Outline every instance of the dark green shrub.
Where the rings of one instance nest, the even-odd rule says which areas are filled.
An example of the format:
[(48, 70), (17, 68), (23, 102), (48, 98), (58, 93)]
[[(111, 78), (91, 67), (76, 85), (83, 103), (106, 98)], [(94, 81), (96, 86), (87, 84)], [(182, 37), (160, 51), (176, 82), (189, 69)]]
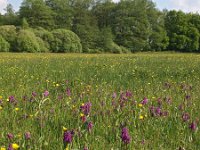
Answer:
[(40, 52), (40, 46), (38, 42), (37, 38), (34, 33), (28, 30), (20, 30), (18, 34), (18, 37), (16, 41), (17, 51), (20, 52)]
[(8, 52), (10, 48), (10, 44), (0, 35), (0, 52)]
[(67, 52), (78, 53), (82, 52), (82, 45), (81, 45), (79, 37), (73, 32), (68, 30), (62, 29), (55, 29), (57, 30), (53, 30), (52, 32), (54, 39), (53, 37), (53, 42), (51, 42), (51, 48), (53, 51), (54, 52)]

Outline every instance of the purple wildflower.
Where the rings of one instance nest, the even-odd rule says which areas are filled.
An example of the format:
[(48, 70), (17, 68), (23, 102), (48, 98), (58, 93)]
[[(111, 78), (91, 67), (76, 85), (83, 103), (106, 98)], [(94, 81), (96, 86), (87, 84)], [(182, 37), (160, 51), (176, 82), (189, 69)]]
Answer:
[(49, 91), (46, 90), (43, 94), (45, 98), (46, 97), (49, 95)]
[(120, 101), (122, 101), (122, 102), (127, 100), (127, 98), (124, 92), (123, 91), (120, 95)]
[(112, 96), (112, 99), (115, 99), (117, 96), (116, 92), (114, 92)]
[(146, 97), (142, 100), (141, 104), (143, 105), (146, 105), (148, 103), (148, 99)]
[(161, 98), (157, 98), (159, 99), (157, 100), (158, 106), (161, 106), (162, 105), (162, 101)]
[(66, 144), (70, 144), (72, 142), (74, 133), (73, 131), (65, 131), (64, 134), (63, 138), (63, 142), (68, 143)]
[(83, 123), (85, 123), (87, 119), (88, 118), (84, 115), (85, 116), (81, 116), (81, 119)]
[(91, 102), (88, 102), (86, 103), (80, 107), (81, 111), (86, 115), (89, 115), (91, 108), (92, 105)]
[(121, 137), (122, 141), (126, 144), (129, 144), (131, 139), (130, 134), (129, 136), (128, 130), (125, 126), (123, 129), (122, 127)]
[(185, 98), (187, 100), (188, 100), (192, 97), (190, 95), (186, 95)]
[(71, 92), (69, 88), (67, 88), (66, 91), (66, 95), (70, 97), (71, 96)]
[(155, 116), (155, 107), (154, 106), (150, 106), (149, 111), (150, 109), (150, 113), (152, 117)]
[(15, 101), (15, 97), (13, 96), (9, 96), (9, 102), (14, 103)]
[(185, 122), (189, 120), (190, 118), (189, 114), (187, 113), (183, 113), (182, 118), (183, 121)]
[(10, 145), (9, 143), (8, 149), (6, 150), (14, 150), (11, 143)]
[(87, 150), (89, 149), (85, 146), (83, 150)]
[(179, 110), (183, 110), (184, 109), (184, 105), (182, 104), (181, 103), (178, 107)]
[(192, 131), (196, 131), (197, 127), (197, 124), (194, 120), (189, 126), (189, 127)]
[(131, 98), (132, 96), (132, 95), (131, 91), (126, 91), (126, 97), (127, 97)]
[(161, 108), (159, 107), (157, 107), (155, 111), (156, 115), (160, 116), (161, 114)]
[(168, 116), (169, 112), (168, 111), (164, 111), (160, 113), (162, 114), (161, 115), (165, 117)]
[(11, 140), (15, 137), (14, 136), (12, 133), (8, 133), (7, 136), (8, 139)]
[(88, 123), (87, 130), (88, 128), (88, 132), (92, 132), (91, 131), (93, 127), (93, 123), (91, 121)]
[(32, 97), (36, 97), (37, 95), (37, 93), (33, 91), (32, 93)]
[(30, 132), (26, 132), (24, 135), (26, 140), (32, 139), (31, 138), (31, 133)]

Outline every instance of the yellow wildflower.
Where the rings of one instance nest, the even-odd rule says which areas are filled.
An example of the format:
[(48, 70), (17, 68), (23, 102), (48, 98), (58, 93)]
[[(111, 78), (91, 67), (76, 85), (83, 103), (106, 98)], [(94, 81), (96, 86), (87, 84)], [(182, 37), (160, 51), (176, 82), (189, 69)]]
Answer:
[(138, 106), (141, 107), (144, 105), (140, 103), (139, 104)]
[(80, 116), (83, 117), (84, 115), (85, 114), (81, 113)]
[(63, 131), (67, 131), (67, 128), (63, 126)]
[(2, 108), (4, 107), (0, 106), (0, 110), (4, 109)]
[(144, 118), (144, 116), (140, 115), (139, 118), (141, 120), (145, 119)]
[(4, 97), (0, 96), (0, 100)]
[(15, 143), (13, 143), (12, 146), (13, 149), (15, 150), (19, 149), (19, 145)]
[(15, 111), (19, 111), (19, 108), (15, 108)]
[(6, 150), (6, 148), (5, 147), (1, 147), (0, 150)]
[(57, 84), (56, 83), (56, 87), (59, 87), (61, 85)]

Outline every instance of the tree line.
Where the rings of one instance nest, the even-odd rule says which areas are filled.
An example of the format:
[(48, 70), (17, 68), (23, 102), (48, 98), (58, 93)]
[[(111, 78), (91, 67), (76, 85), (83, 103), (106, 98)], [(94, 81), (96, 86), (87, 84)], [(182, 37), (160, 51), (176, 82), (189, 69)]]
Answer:
[(15, 12), (11, 4), (7, 5), (5, 9), (5, 14), (0, 14), (0, 51), (23, 52), (72, 52), (99, 53), (103, 52), (114, 53), (123, 53), (143, 51), (164, 51), (169, 50), (187, 52), (200, 52), (199, 38), (200, 36), (200, 15), (197, 13), (185, 13), (181, 11), (172, 10), (172, 11), (165, 10), (161, 11), (156, 8), (156, 4), (150, 0), (122, 0), (115, 4), (112, 0), (23, 0), (20, 7), (19, 11)]

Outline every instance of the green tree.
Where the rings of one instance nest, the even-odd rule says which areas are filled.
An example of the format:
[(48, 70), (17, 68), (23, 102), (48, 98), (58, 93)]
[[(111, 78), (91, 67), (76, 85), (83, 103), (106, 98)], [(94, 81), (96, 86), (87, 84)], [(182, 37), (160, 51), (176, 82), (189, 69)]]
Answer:
[(190, 25), (189, 20), (190, 19), (189, 16), (181, 11), (169, 11), (166, 16), (165, 19), (165, 26), (170, 40), (169, 41), (169, 49), (173, 50), (186, 51), (197, 51), (199, 48), (199, 33), (197, 29), (193, 26)]
[(29, 27), (29, 25), (25, 17), (24, 19), (23, 17), (21, 25), (22, 29), (28, 29)]
[(91, 13), (90, 8), (92, 7), (93, 1), (89, 0), (74, 0), (72, 7), (73, 7), (74, 13), (73, 23), (72, 30), (74, 32), (80, 37), (82, 46), (83, 46), (83, 52), (93, 52), (101, 50), (99, 45), (98, 44), (98, 43), (100, 39), (100, 32), (98, 26), (97, 20), (95, 16)]
[(18, 17), (14, 10), (12, 5), (10, 4), (8, 4), (5, 9), (5, 13), (6, 12), (3, 17), (3, 24), (6, 25), (18, 25)]
[(26, 18), (27, 20), (27, 21), (31, 27), (35, 27), (39, 26), (44, 28), (49, 29), (53, 28), (55, 24), (54, 21), (53, 17), (54, 15), (53, 11), (47, 6), (43, 0), (24, 0), (20, 8), (19, 13), (21, 19)]
[(55, 28), (60, 28), (71, 29), (72, 25), (73, 14), (73, 10), (71, 6), (70, 5), (70, 4), (69, 0), (46, 0), (47, 7), (48, 5), (54, 13), (53, 18), (54, 16)]
[(115, 37), (116, 37), (115, 40), (117, 44), (123, 46), (127, 48), (131, 51), (133, 52), (137, 51), (141, 51), (145, 50), (148, 45), (148, 41), (150, 34), (150, 25), (148, 20), (147, 11), (146, 13), (147, 8), (145, 7), (149, 6), (146, 4), (150, 1), (144, 0), (133, 0), (135, 1), (129, 0), (125, 0), (127, 1), (120, 1), (120, 2), (117, 6), (114, 11), (115, 17), (114, 15), (113, 25), (113, 29)]
[(72, 31), (64, 29), (55, 29), (57, 30), (53, 30), (52, 33), (54, 38), (51, 44), (51, 49), (52, 47), (53, 52), (63, 52), (68, 53), (66, 52), (78, 53), (82, 52), (82, 45), (81, 45), (79, 37), (74, 33)]

